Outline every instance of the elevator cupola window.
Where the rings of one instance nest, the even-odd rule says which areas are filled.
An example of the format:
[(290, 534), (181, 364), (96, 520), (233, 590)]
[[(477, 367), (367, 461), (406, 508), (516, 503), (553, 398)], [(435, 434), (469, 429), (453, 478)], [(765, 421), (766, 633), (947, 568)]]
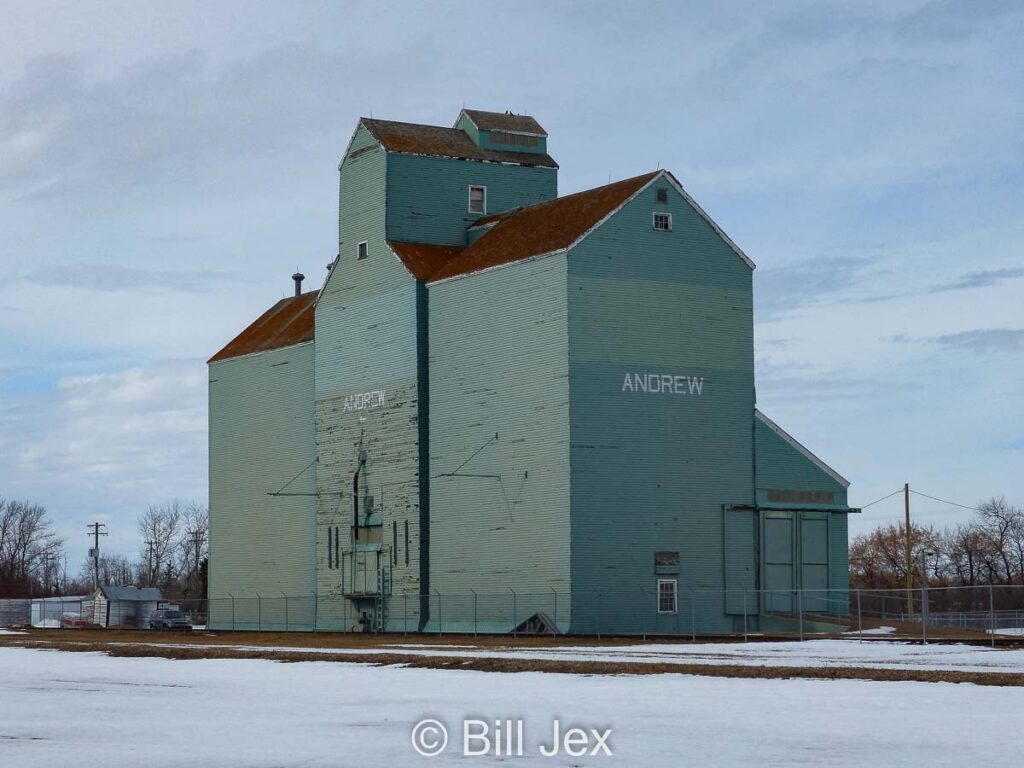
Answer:
[(469, 186), (469, 200), (468, 209), (470, 213), (477, 214), (486, 214), (486, 201), (487, 189), (483, 186)]

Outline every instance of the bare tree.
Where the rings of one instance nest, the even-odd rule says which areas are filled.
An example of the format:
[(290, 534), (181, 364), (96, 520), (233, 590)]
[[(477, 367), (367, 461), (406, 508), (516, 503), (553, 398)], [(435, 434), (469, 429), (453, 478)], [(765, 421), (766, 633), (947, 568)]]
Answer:
[[(138, 566), (126, 556), (117, 554), (104, 554), (99, 557), (99, 577), (101, 586), (125, 586), (134, 584)], [(79, 571), (78, 577), (74, 582), (74, 590), (78, 593), (84, 594), (92, 592), (93, 570), (93, 558), (85, 558)]]
[(201, 585), (200, 567), (202, 562), (208, 555), (208, 541), (209, 521), (208, 508), (193, 501), (182, 509), (182, 527), (180, 543), (180, 565), (179, 569), (182, 594), (186, 597), (203, 597)]
[[(1024, 511), (1011, 506), (1002, 498), (994, 498), (979, 504), (975, 518), (942, 531), (929, 527), (912, 526), (913, 559), (910, 565), (918, 581), (922, 564), (921, 553), (932, 552), (937, 556), (928, 560), (927, 582), (934, 586), (975, 586), (991, 584), (1024, 584)], [(864, 588), (899, 589), (905, 584), (906, 568), (902, 526), (887, 525), (854, 539), (850, 547), (851, 585)]]
[(159, 586), (164, 583), (176, 579), (180, 572), (180, 558), (183, 512), (183, 506), (178, 500), (158, 505), (150, 505), (138, 520), (137, 527), (142, 540), (143, 548), (141, 553), (140, 580), (143, 586)]
[(41, 505), (25, 501), (7, 501), (0, 498), (0, 584), (6, 584), (15, 589), (20, 585), (28, 591), (42, 584), (47, 565), (62, 554), (64, 541), (53, 529), (45, 508)]

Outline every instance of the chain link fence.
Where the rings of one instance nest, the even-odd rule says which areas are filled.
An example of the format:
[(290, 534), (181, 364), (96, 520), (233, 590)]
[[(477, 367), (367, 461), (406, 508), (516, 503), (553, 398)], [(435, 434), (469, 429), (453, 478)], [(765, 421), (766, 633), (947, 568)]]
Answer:
[[(595, 592), (524, 591), (372, 595), (355, 600), (342, 595), (306, 595), (262, 594), (164, 602), (185, 612), (196, 630), (275, 632), (368, 632), (448, 634), (559, 634), (688, 637), (792, 637), (853, 636), (863, 639), (965, 640), (975, 642), (1024, 641), (1024, 585), (983, 585), (962, 587), (916, 587), (911, 590), (697, 590), (685, 589), (615, 590)], [(76, 602), (51, 601), (39, 614), (37, 626), (67, 626), (81, 609)], [(139, 617), (138, 628), (149, 628), (145, 617)], [(24, 608), (19, 605), (18, 618), (23, 621)]]

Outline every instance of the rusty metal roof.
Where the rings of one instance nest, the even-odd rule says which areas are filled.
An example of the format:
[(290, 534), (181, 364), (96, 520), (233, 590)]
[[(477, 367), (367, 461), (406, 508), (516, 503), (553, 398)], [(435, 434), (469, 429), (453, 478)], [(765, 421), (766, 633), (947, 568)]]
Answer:
[(514, 152), (479, 148), (462, 129), (404, 123), (366, 118), (362, 118), (361, 122), (371, 134), (387, 151), (401, 153), (426, 155), (489, 162), (495, 162), (529, 166), (557, 168), (557, 163), (546, 153)]
[(208, 364), (245, 355), (286, 347), (313, 340), (314, 336), (314, 303), (319, 291), (310, 291), (297, 296), (284, 299), (278, 302), (263, 314), (210, 359)]
[(471, 273), (545, 254), (567, 248), (662, 172), (657, 171), (491, 217), (499, 220), (486, 233), (439, 269), (430, 279), (434, 281)]
[(510, 112), (501, 113), (464, 109), (463, 111), (479, 129), (507, 131), (532, 134), (545, 137), (548, 135), (541, 125), (533, 117), (526, 115), (517, 115)]
[(456, 246), (438, 245), (419, 243), (387, 241), (389, 246), (401, 260), (408, 270), (416, 279), (427, 280), (461, 252), (462, 248)]

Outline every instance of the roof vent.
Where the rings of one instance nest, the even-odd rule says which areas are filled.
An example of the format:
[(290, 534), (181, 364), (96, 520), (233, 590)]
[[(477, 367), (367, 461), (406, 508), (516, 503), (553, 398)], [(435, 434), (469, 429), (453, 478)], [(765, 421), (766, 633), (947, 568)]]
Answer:
[(295, 296), (299, 296), (302, 292), (302, 281), (304, 280), (305, 276), (298, 271), (292, 275), (292, 278), (295, 283)]

